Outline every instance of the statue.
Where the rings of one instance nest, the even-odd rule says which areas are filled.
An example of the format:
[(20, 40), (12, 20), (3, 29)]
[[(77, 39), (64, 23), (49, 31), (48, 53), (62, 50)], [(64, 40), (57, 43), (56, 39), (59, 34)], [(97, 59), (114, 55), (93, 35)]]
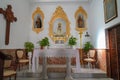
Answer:
[(57, 35), (62, 35), (62, 30), (61, 23), (58, 23), (57, 31)]

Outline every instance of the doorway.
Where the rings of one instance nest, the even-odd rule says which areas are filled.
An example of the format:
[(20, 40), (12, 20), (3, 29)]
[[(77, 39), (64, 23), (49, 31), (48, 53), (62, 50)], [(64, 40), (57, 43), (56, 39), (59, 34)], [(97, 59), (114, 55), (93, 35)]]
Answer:
[(107, 73), (108, 77), (110, 77), (114, 79), (115, 80), (120, 80), (120, 24), (116, 25), (110, 28), (106, 29), (106, 35), (107, 37), (106, 38), (108, 51), (107, 54)]

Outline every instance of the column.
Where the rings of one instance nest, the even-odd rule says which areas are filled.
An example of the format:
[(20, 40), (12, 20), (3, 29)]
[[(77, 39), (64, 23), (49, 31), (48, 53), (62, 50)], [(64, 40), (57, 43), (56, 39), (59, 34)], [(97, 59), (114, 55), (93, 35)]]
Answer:
[(43, 56), (43, 61), (42, 66), (43, 64), (42, 69), (42, 78), (44, 79), (48, 79), (47, 72), (47, 65), (46, 67), (47, 63), (46, 61), (47, 61), (45, 56)]
[(28, 52), (29, 62), (29, 72), (30, 72), (32, 67), (31, 62), (32, 52)]
[(73, 79), (71, 75), (71, 58), (70, 57), (66, 57), (67, 67), (66, 65), (67, 69), (66, 67), (67, 71), (66, 69), (66, 75), (65, 80), (73, 80)]

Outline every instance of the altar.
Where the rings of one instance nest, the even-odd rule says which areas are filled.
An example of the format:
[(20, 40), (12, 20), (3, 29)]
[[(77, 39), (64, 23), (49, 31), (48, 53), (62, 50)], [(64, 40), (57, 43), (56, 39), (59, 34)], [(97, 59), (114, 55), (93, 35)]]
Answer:
[(79, 50), (75, 49), (70, 49), (60, 48), (52, 49), (54, 48), (50, 49), (44, 49), (42, 50), (38, 49), (34, 49), (32, 63), (32, 71), (34, 72), (38, 71), (39, 65), (39, 57), (42, 57), (43, 59), (42, 69), (43, 77), (42, 75), (43, 79), (47, 79), (47, 60), (46, 62), (47, 57), (65, 57), (67, 62), (66, 63), (66, 75), (65, 80), (72, 80), (71, 73), (71, 58), (74, 57), (76, 58), (76, 69), (79, 70), (80, 68), (80, 63), (79, 54)]

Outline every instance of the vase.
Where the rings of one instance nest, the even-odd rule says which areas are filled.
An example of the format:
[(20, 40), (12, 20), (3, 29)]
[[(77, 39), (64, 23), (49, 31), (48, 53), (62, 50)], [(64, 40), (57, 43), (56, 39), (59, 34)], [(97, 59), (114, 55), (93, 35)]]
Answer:
[(44, 49), (44, 46), (41, 46), (40, 49)]
[(40, 49), (48, 49), (48, 46), (41, 46)]

